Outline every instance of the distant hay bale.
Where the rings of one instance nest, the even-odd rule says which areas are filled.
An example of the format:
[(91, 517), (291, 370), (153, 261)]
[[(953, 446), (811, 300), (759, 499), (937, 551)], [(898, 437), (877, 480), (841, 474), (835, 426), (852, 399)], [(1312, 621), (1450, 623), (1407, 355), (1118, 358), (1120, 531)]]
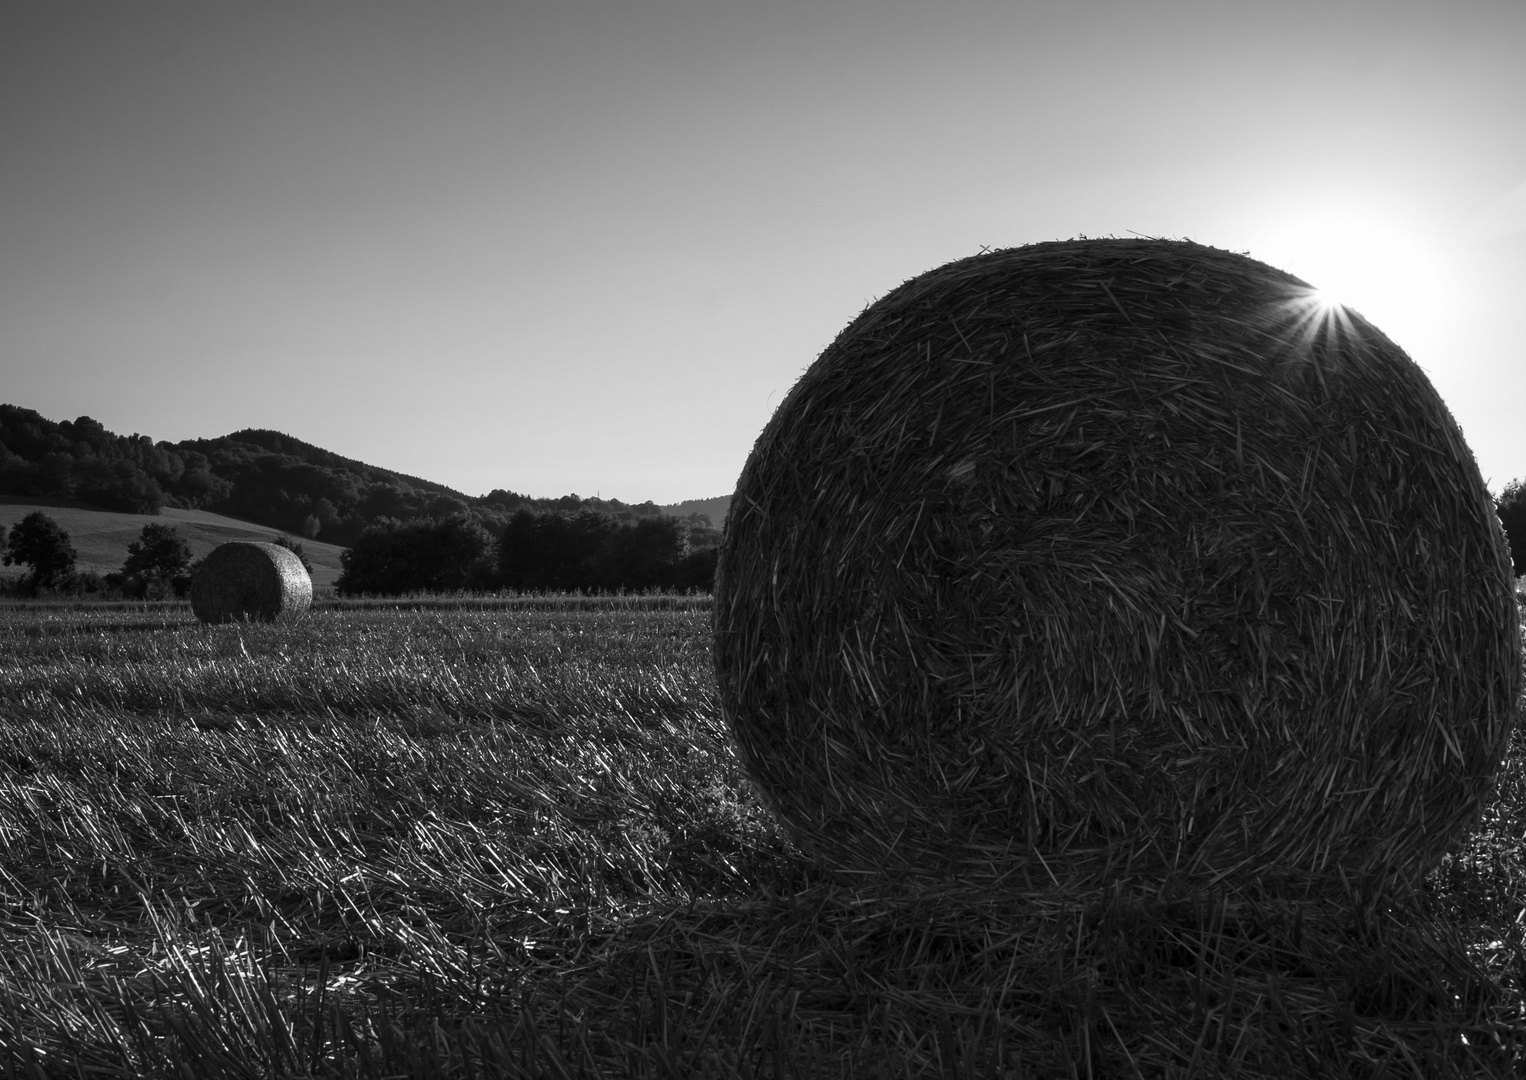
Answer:
[(192, 581), (190, 593), (193, 611), (203, 623), (220, 623), (234, 621), (274, 621), (292, 618), (306, 611), (312, 603), (312, 580), (299, 558), (287, 548), (272, 543), (230, 542), (217, 547), (206, 559)]
[(861, 313), (800, 379), (757, 441), (732, 502), (715, 588), (715, 652), (721, 704), (748, 771), (799, 843), (841, 874), (977, 880), (1021, 890), (1090, 889), (1121, 880), (1298, 896), (1415, 882), (1476, 818), (1508, 741), (1521, 666), (1510, 560), (1489, 495), (1455, 422), (1417, 365), (1356, 313), (1325, 306), (1303, 281), (1246, 257), (1188, 242), (1082, 239), (999, 251), (957, 261), (912, 279)]

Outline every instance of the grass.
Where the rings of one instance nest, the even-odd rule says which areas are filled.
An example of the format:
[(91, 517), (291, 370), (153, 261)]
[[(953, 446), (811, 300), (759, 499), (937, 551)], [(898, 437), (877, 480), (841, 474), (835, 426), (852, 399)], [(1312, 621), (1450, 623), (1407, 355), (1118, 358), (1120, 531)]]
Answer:
[(384, 1077), (1163, 1077), (1513, 1076), (1526, 1059), (1523, 815), (1526, 772), (1513, 754), (1486, 821), (1427, 881), (1424, 894), (1337, 912), (1160, 900), (1122, 890), (1073, 903), (964, 893), (856, 892), (824, 878), (796, 853), (741, 774), (715, 706), (707, 606), (699, 598), (547, 598), (335, 603), (288, 627), (201, 627), (183, 605), (0, 605), (0, 1066), (5, 1076)]
[[(101, 510), (75, 500), (0, 496), (0, 525), (9, 529), (33, 511), (42, 511), (66, 530), (77, 553), (77, 568), (103, 574), (121, 571), (130, 544), (138, 540), (145, 524), (171, 525), (190, 545), (194, 558), (204, 557), (225, 541), (273, 542), (281, 531), (208, 511), (165, 507), (159, 515), (143, 515)], [(308, 560), (313, 563), (313, 578), (316, 585), (331, 586), (342, 572), (340, 557), (345, 549), (341, 546), (299, 537)]]

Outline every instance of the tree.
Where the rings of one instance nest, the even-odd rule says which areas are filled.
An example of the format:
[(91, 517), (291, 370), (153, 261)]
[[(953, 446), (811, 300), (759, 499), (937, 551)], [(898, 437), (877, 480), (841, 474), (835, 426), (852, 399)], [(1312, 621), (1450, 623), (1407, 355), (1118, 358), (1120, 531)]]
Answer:
[(482, 501), (488, 505), (501, 507), (505, 509), (513, 509), (527, 501), (527, 497), (501, 488), (495, 488), (482, 497)]
[(605, 536), (594, 561), (594, 584), (608, 590), (672, 587), (676, 567), (688, 553), (687, 532), (676, 518), (661, 516), (641, 516), (632, 524), (620, 526)]
[(522, 508), (507, 523), (498, 545), (499, 577), (505, 586), (518, 591), (539, 590), (575, 591), (601, 587), (596, 561), (605, 540), (619, 527), (612, 517), (586, 508), (570, 515), (563, 512), (538, 513)]
[[(333, 502), (328, 497), (319, 497), (313, 504), (311, 516), (316, 518), (321, 530), (330, 529), (341, 521), (341, 516)], [(319, 533), (315, 532), (312, 536), (316, 537)]]
[(21, 520), (10, 532), (3, 559), (5, 565), (25, 564), (32, 568), (31, 580), (34, 587), (50, 587), (73, 569), (77, 555), (67, 532), (50, 517), (40, 511), (34, 511)]
[(450, 591), (488, 588), (494, 585), (495, 569), (492, 558), (494, 538), (477, 519), (468, 513), (460, 513), (434, 523), (432, 542), (434, 573), (430, 588), (439, 591)]
[(679, 561), (673, 573), (672, 587), (684, 591), (713, 592), (719, 551), (718, 547), (712, 546), (691, 551)]
[(164, 504), (164, 493), (158, 482), (146, 474), (132, 461), (125, 459), (109, 461), (94, 459), (74, 467), (74, 495), (82, 500), (106, 509), (136, 514), (157, 515)]
[(641, 508), (612, 515), (585, 507), (572, 515), (561, 512), (537, 513), (527, 508), (518, 510), (505, 525), (498, 546), (499, 578), (505, 587), (517, 590), (606, 590), (664, 588), (710, 589), (714, 574), (715, 553), (692, 559), (689, 546), (690, 526), (677, 518), (640, 512)]
[(470, 508), (461, 500), (452, 496), (440, 494), (430, 499), (426, 507), (425, 516), (438, 519), (444, 519), (460, 515), (466, 515), (470, 513)]
[(343, 571), (335, 586), (341, 595), (452, 591), (491, 587), (493, 567), (489, 555), (493, 539), (480, 522), (468, 515), (458, 515), (442, 520), (418, 518), (404, 522), (384, 522), (367, 527), (341, 557)]
[(1509, 545), (1513, 566), (1513, 572), (1518, 576), (1526, 574), (1526, 481), (1519, 479), (1507, 483), (1496, 503), (1496, 511), (1502, 523)]
[(362, 516), (374, 520), (384, 517), (398, 519), (402, 519), (410, 515), (415, 508), (412, 491), (404, 491), (399, 485), (385, 482), (368, 484), (357, 508)]
[(192, 552), (187, 541), (180, 536), (174, 526), (153, 523), (143, 526), (138, 540), (131, 543), (122, 570), (123, 577), (134, 577), (147, 581), (168, 581), (184, 575), (192, 559)]

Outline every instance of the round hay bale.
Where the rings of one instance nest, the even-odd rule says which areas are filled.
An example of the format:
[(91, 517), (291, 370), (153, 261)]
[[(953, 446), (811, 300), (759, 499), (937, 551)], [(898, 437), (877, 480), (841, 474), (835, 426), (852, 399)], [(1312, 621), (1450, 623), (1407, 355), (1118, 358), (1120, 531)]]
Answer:
[(192, 581), (190, 595), (193, 612), (203, 623), (221, 623), (233, 621), (273, 621), (293, 618), (308, 610), (312, 601), (311, 578), (299, 558), (287, 548), (272, 543), (231, 542), (220, 545), (209, 555)]
[(800, 845), (842, 874), (978, 880), (1019, 890), (1090, 889), (1123, 880), (1293, 896), (1415, 882), (1477, 816), (1509, 737), (1519, 678), (1519, 641), (1508, 551), (1489, 496), (1459, 429), (1419, 367), (1358, 314), (1325, 305), (1302, 280), (1237, 254), (1186, 242), (1108, 239), (1038, 244), (961, 259), (911, 280), (863, 311), (804, 374), (759, 437), (732, 500), (715, 586), (715, 653), (721, 705), (747, 770)]

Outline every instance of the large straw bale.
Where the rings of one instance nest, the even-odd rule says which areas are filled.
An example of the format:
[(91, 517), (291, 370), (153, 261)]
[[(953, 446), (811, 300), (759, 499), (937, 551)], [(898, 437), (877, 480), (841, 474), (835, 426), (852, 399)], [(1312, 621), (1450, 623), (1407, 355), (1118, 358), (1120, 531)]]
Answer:
[(220, 545), (208, 556), (191, 583), (192, 610), (203, 623), (220, 623), (234, 621), (275, 621), (293, 618), (308, 610), (312, 601), (311, 579), (300, 558), (287, 548), (274, 543), (231, 542)]
[(1519, 639), (1508, 551), (1487, 491), (1458, 427), (1418, 366), (1355, 312), (1325, 305), (1301, 280), (1240, 255), (1186, 242), (1132, 239), (1056, 242), (979, 254), (916, 277), (865, 310), (803, 375), (757, 441), (732, 501), (716, 584), (715, 649), (721, 704), (749, 773), (799, 842), (840, 874), (981, 880), (1015, 889), (1088, 889), (1123, 880), (1296, 896), (1414, 882), (1476, 817), (1508, 740), (1519, 677)]

